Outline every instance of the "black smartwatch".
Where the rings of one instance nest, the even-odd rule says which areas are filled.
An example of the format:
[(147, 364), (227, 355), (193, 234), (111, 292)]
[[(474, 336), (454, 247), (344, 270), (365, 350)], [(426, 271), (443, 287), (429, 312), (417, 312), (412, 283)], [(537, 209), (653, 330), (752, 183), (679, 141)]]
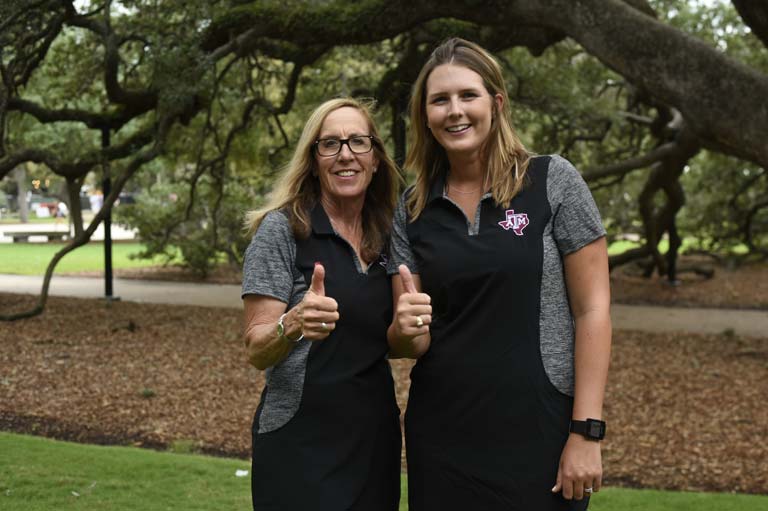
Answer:
[(605, 436), (606, 428), (606, 424), (604, 421), (596, 419), (589, 418), (585, 421), (575, 420), (571, 420), (570, 427), (570, 431), (581, 435), (589, 440), (598, 441), (602, 440)]

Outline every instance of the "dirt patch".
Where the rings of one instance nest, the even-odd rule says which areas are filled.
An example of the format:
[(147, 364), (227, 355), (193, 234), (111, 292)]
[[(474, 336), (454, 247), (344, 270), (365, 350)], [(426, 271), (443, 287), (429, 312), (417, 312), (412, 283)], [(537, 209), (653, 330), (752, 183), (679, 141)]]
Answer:
[(732, 268), (726, 266), (713, 264), (712, 260), (700, 257), (682, 257), (681, 266), (695, 266), (715, 270), (712, 278), (707, 279), (692, 272), (679, 273), (679, 285), (673, 286), (666, 280), (655, 275), (650, 278), (643, 277), (641, 269), (634, 265), (619, 267), (611, 273), (611, 285), (612, 301), (616, 303), (677, 306), (682, 307), (700, 307), (768, 310), (768, 263), (758, 263)]
[[(120, 444), (163, 449), (178, 441), (192, 442), (200, 452), (248, 457), (250, 447), (250, 424), (264, 384), (263, 373), (245, 364), (240, 336), (241, 320), (238, 310), (182, 306), (167, 306), (53, 297), (44, 316), (0, 325), (0, 429), (91, 443)], [(605, 480), (608, 485), (670, 489), (768, 493), (768, 477), (764, 464), (768, 456), (768, 407), (764, 406), (768, 389), (768, 339), (680, 334), (652, 334), (616, 331), (605, 413), (609, 428), (604, 446)], [(401, 410), (407, 401), (411, 362), (399, 360), (392, 363)], [(24, 309), (34, 297), (0, 293), (0, 310)]]

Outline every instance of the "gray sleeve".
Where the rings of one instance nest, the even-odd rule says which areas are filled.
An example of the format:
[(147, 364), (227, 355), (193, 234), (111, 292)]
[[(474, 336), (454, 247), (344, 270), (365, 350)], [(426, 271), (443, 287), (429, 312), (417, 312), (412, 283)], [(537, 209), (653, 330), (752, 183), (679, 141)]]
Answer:
[[(242, 295), (256, 294), (275, 298), (286, 303), (288, 310), (301, 300), (307, 287), (302, 276), (295, 266), (296, 244), (287, 216), (278, 210), (267, 213), (246, 251), (244, 259)], [(293, 418), (301, 403), (307, 362), (311, 342), (302, 339), (283, 361), (266, 370), (266, 385), (263, 398), (263, 404), (258, 426), (258, 434), (267, 433), (283, 426)]]
[(243, 268), (243, 275), (242, 296), (253, 294), (272, 297), (289, 304), (294, 290), (294, 271), (296, 252), (296, 243), (287, 217), (280, 211), (271, 211), (266, 215), (254, 236), (245, 253)]
[(398, 268), (400, 264), (405, 264), (412, 273), (419, 274), (419, 269), (416, 265), (407, 232), (407, 218), (405, 201), (411, 190), (409, 187), (402, 195), (399, 201), (394, 214), (392, 234), (390, 246), (390, 254), (387, 265), (387, 274), (393, 275), (398, 273)]
[(547, 192), (553, 216), (553, 236), (560, 252), (564, 255), (576, 251), (600, 237), (605, 236), (606, 232), (602, 224), (599, 212), (587, 184), (571, 163), (558, 155), (552, 155), (547, 178)]

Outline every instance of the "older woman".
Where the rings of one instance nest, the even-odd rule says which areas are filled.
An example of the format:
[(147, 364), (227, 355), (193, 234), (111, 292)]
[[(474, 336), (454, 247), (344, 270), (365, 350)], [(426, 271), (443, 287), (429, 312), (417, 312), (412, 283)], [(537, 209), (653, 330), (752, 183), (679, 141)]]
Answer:
[(411, 140), (406, 166), (418, 176), (396, 211), (390, 267), (397, 306), (388, 337), (394, 354), (419, 359), (411, 375), (412, 382), (406, 418), (410, 510), (584, 510), (590, 494), (600, 488), (602, 471), (599, 439), (603, 437), (602, 405), (609, 361), (611, 336), (607, 255), (603, 227), (588, 188), (572, 165), (557, 155), (535, 157), (526, 151), (512, 128), (508, 98), (500, 67), (490, 54), (475, 44), (454, 38), (436, 48), (414, 84), (411, 108)]
[(309, 117), (291, 161), (275, 189), (269, 206), (249, 214), (248, 222), (255, 235), (246, 253), (244, 267), (245, 342), (249, 363), (267, 371), (267, 383), (253, 423), (252, 497), (254, 510), (396, 510), (399, 502), (400, 437), (399, 416), (387, 354), (386, 330), (392, 314), (391, 289), (382, 254), (389, 237), (400, 177), (394, 164), (385, 153), (368, 109), (356, 100), (344, 98), (324, 102)]

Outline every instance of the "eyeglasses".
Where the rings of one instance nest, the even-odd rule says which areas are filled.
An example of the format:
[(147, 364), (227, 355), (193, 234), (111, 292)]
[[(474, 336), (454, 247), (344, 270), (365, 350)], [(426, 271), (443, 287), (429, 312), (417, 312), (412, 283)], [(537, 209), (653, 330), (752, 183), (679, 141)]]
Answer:
[(356, 136), (345, 139), (327, 138), (318, 140), (314, 143), (316, 148), (317, 153), (321, 156), (334, 156), (340, 153), (342, 146), (346, 144), (352, 153), (359, 154), (364, 154), (372, 150), (374, 137), (370, 135), (365, 136)]

